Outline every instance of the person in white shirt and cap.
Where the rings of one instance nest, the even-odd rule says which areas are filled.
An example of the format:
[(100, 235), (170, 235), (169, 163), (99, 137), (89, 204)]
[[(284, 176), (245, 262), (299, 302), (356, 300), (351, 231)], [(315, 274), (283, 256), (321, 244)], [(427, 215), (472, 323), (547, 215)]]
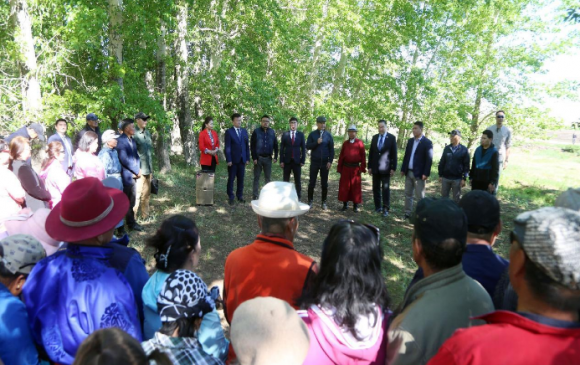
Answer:
[(342, 211), (346, 211), (348, 207), (348, 202), (352, 201), (354, 205), (353, 209), (355, 213), (360, 211), (359, 206), (362, 202), (361, 174), (366, 172), (366, 153), (364, 143), (360, 140), (356, 138), (357, 130), (355, 125), (351, 125), (348, 129), (349, 139), (343, 143), (337, 166), (337, 172), (341, 174), (339, 185), (338, 201), (343, 202), (343, 206)]

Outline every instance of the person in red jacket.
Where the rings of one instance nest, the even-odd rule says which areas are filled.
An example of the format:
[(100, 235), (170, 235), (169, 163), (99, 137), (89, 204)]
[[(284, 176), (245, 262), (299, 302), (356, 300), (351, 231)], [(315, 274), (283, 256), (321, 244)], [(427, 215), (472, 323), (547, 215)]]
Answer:
[(198, 145), (200, 150), (200, 162), (203, 171), (215, 172), (216, 166), (219, 163), (217, 155), (220, 147), (218, 135), (213, 129), (214, 124), (211, 115), (205, 118), (199, 137)]
[(564, 208), (547, 207), (521, 214), (516, 218), (510, 238), (511, 242), (509, 275), (511, 283), (519, 298), (516, 312), (498, 311), (478, 317), (489, 324), (458, 331), (444, 343), (428, 365), (529, 364), (554, 364), (563, 365), (580, 363), (580, 324), (579, 320), (580, 302), (580, 222), (580, 213)]

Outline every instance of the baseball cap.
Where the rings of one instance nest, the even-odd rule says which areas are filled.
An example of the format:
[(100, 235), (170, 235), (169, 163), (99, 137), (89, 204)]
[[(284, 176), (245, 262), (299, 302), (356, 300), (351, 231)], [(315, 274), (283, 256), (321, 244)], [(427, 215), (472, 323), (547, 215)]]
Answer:
[(580, 212), (580, 188), (572, 189), (574, 188), (569, 188), (568, 190), (559, 195), (554, 204), (557, 207), (568, 208)]
[(134, 118), (135, 120), (138, 119), (146, 120), (150, 118), (151, 117), (142, 112), (138, 112), (138, 113), (134, 115), (136, 116)]
[(467, 218), (468, 232), (479, 234), (482, 234), (492, 232), (500, 221), (500, 206), (498, 200), (491, 194), (482, 190), (473, 190), (463, 196), (458, 204), (460, 208), (462, 208)]
[(418, 237), (422, 242), (439, 243), (452, 238), (457, 240), (464, 246), (466, 242), (467, 230), (467, 218), (463, 210), (456, 205), (453, 201), (447, 198), (435, 199), (437, 198), (425, 198), (420, 200), (413, 215), (412, 214), (411, 221), (415, 227), (415, 231)]
[(38, 240), (32, 236), (20, 234), (16, 234), (5, 238), (0, 241), (3, 253), (0, 259), (4, 264), (7, 270), (14, 274), (29, 274), (36, 263), (47, 256), (46, 255), (44, 248)]
[(324, 123), (322, 124), (326, 123), (327, 119), (326, 121), (326, 117), (322, 116), (320, 116), (316, 118), (316, 123)]
[(87, 113), (86, 119), (87, 121), (91, 120), (93, 121), (97, 121), (99, 120), (95, 113), (89, 113), (88, 115)]
[(103, 145), (104, 144), (108, 142), (109, 140), (119, 138), (120, 136), (115, 131), (111, 130), (104, 131), (101, 137)]
[(38, 137), (39, 140), (43, 142), (45, 141), (44, 131), (44, 127), (41, 124), (37, 123), (32, 123), (27, 127), (31, 129), (32, 129), (37, 133)]
[(453, 136), (457, 136), (456, 135), (461, 137), (461, 133), (460, 130), (456, 129), (455, 129), (449, 133), (449, 135)]
[(515, 218), (513, 232), (519, 244), (530, 260), (543, 272), (554, 281), (572, 290), (580, 290), (580, 213), (567, 208), (555, 207), (545, 207), (537, 210), (520, 214)]

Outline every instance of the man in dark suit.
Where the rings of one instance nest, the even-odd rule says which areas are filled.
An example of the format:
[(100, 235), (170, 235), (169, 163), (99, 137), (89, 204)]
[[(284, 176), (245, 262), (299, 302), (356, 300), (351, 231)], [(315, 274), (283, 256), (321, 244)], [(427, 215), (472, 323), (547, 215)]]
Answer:
[[(228, 173), (227, 192), (229, 200), (229, 204), (233, 206), (235, 196), (237, 196), (239, 202), (244, 204), (243, 193), (244, 178), (245, 172), (245, 167), (249, 162), (250, 158), (249, 139), (246, 129), (241, 128), (241, 124), (242, 118), (240, 114), (236, 113), (231, 116), (233, 126), (226, 131), (225, 136), (225, 154), (228, 167)], [(237, 185), (236, 194), (234, 197), (233, 187), (234, 179), (237, 179)]]
[[(370, 147), (368, 162), (368, 172), (372, 177), (373, 195), (376, 213), (382, 213), (384, 217), (388, 216), (390, 209), (390, 179), (394, 174), (397, 168), (397, 145), (395, 136), (387, 132), (386, 120), (379, 120), (378, 125), (379, 134), (373, 136)], [(381, 199), (381, 192), (382, 194), (382, 202)]]
[(65, 119), (59, 118), (55, 123), (55, 127), (56, 133), (49, 137), (48, 144), (55, 142), (59, 142), (63, 145), (65, 157), (61, 163), (64, 171), (70, 176), (72, 177), (73, 159), (72, 157), (74, 152), (72, 143), (70, 138), (66, 134), (68, 127), (68, 123)]
[(130, 205), (125, 220), (130, 230), (141, 231), (144, 229), (135, 221), (134, 207), (136, 200), (136, 180), (141, 177), (140, 166), (140, 161), (136, 143), (133, 137), (135, 133), (134, 120), (128, 118), (123, 120), (122, 128), (123, 134), (117, 140), (118, 142), (116, 148), (122, 168), (122, 174), (123, 190), (129, 199)]
[(305, 143), (305, 138), (303, 133), (296, 130), (298, 121), (296, 117), (292, 117), (289, 122), (290, 127), (290, 131), (286, 132), (282, 135), (280, 146), (280, 165), (283, 169), (283, 181), (289, 182), (291, 172), (293, 173), (298, 199), (301, 200), (301, 169), (304, 165), (306, 156)]
[(433, 143), (423, 135), (423, 123), (417, 120), (412, 127), (413, 138), (410, 138), (407, 144), (401, 171), (401, 175), (406, 177), (405, 184), (405, 219), (410, 217), (413, 209), (414, 195), (417, 202), (425, 196), (426, 181), (430, 174), (433, 157)]
[(334, 144), (332, 134), (326, 131), (326, 119), (323, 115), (316, 118), (317, 129), (309, 134), (306, 144), (307, 149), (311, 150), (311, 157), (310, 172), (308, 190), (308, 203), (312, 209), (314, 190), (318, 174), (320, 173), (322, 193), (321, 195), (322, 201), (321, 206), (323, 210), (327, 210), (328, 179), (329, 171), (333, 161), (334, 155)]

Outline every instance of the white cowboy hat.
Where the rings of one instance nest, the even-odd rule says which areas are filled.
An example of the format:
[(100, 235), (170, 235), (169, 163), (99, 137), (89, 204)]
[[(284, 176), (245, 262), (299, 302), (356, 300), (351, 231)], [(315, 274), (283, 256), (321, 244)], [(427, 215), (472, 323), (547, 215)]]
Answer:
[(289, 218), (298, 216), (306, 213), (310, 208), (308, 204), (301, 203), (298, 199), (295, 187), (293, 183), (275, 181), (267, 184), (263, 187), (260, 193), (259, 199), (251, 202), (252, 208), (256, 214), (264, 217), (273, 218)]

